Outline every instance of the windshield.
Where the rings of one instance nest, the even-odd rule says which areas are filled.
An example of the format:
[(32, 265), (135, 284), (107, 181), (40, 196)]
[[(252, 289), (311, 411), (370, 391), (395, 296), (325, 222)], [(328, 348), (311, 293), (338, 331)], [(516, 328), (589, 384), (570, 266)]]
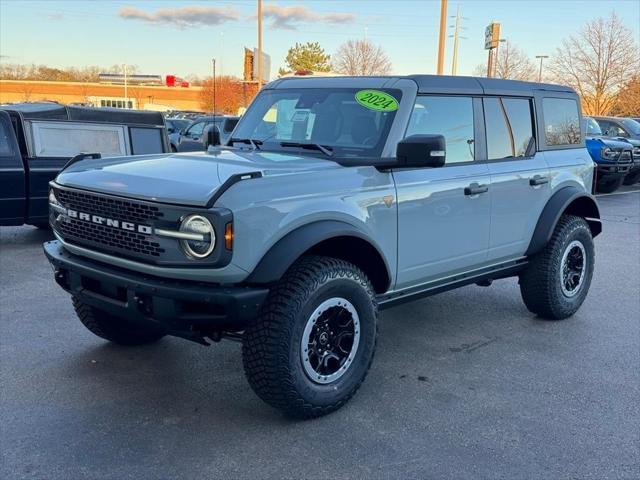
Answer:
[[(329, 150), (332, 155), (339, 157), (376, 157), (380, 155), (396, 113), (402, 93), (398, 90), (327, 89), (298, 89), (266, 90), (260, 93), (238, 124), (231, 140), (232, 145), (237, 140), (247, 143), (249, 139), (260, 144), (260, 150), (290, 151), (311, 145), (322, 146), (304, 152), (326, 155)], [(374, 103), (366, 104), (369, 99)]]
[(635, 135), (636, 135), (640, 134), (640, 123), (635, 120), (631, 119), (622, 119), (621, 121), (625, 128), (630, 131)]
[(589, 117), (585, 117), (584, 120), (586, 132), (587, 135), (603, 135), (603, 133), (598, 122), (594, 119)]

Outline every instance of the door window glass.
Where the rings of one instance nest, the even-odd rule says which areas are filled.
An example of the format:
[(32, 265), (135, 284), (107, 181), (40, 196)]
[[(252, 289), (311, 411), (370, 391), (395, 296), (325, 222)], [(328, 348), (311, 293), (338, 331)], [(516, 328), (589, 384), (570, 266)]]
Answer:
[(409, 123), (406, 136), (417, 134), (427, 134), (444, 135), (446, 143), (446, 164), (474, 161), (473, 101), (471, 97), (452, 97), (422, 96), (417, 98)]
[(533, 131), (531, 111), (531, 102), (527, 99), (501, 98), (483, 98), (487, 140), (488, 159), (499, 159), (513, 157), (522, 157), (526, 155), (529, 145), (533, 138)]
[(8, 127), (4, 122), (0, 122), (0, 157), (8, 157), (13, 155), (12, 143), (13, 143), (10, 139), (9, 135), (12, 133)]
[(554, 98), (543, 98), (542, 102), (544, 118), (545, 138), (547, 145), (552, 146), (571, 145), (580, 144), (581, 140), (578, 106), (576, 101), (572, 99)]
[(187, 135), (193, 136), (200, 135), (202, 134), (204, 129), (205, 123), (203, 122), (199, 122), (194, 124), (187, 130)]

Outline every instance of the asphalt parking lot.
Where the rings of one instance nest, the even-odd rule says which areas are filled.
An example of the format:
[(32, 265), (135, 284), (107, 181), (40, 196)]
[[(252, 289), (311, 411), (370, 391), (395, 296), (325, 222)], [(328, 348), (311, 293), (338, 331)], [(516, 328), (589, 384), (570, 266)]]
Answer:
[(51, 234), (28, 227), (0, 229), (0, 414), (1, 478), (73, 479), (86, 478), (133, 479), (195, 478), (467, 478), (640, 479), (640, 187), (600, 198), (605, 233), (596, 239), (597, 264), (591, 291), (579, 313), (562, 323), (537, 320), (523, 306), (515, 278), (496, 282), (489, 288), (471, 286), (387, 311), (381, 317), (379, 345), (372, 369), (360, 392), (343, 410), (314, 421), (292, 422), (259, 401), (243, 377), (239, 345), (229, 342), (208, 348), (170, 337), (153, 346), (130, 349), (111, 345), (88, 333), (75, 317), (68, 297), (55, 283), (40, 246)]

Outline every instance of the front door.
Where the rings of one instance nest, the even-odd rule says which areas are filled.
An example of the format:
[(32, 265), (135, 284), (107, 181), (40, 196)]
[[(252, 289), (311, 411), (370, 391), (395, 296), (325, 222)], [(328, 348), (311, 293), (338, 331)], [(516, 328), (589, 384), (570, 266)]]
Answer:
[(421, 134), (442, 134), (446, 140), (446, 157), (445, 166), (438, 168), (404, 169), (394, 171), (398, 200), (398, 270), (396, 288), (400, 289), (424, 283), (463, 271), (481, 267), (486, 260), (490, 228), (490, 178), (486, 162), (477, 162), (475, 143), (477, 118), (481, 113), (480, 99), (462, 96), (418, 96), (406, 135)]
[(197, 121), (189, 127), (186, 130), (183, 135), (181, 135), (178, 147), (178, 152), (203, 151), (204, 149), (203, 136), (206, 124), (206, 121)]

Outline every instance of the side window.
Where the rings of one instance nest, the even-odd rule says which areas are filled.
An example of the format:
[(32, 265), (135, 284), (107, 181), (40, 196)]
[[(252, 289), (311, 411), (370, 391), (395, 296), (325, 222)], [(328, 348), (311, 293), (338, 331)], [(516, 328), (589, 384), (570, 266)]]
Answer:
[(406, 136), (417, 134), (439, 134), (444, 136), (446, 141), (446, 164), (474, 161), (474, 155), (473, 101), (471, 97), (454, 97), (420, 96), (416, 100), (407, 131)]
[(558, 146), (579, 144), (581, 141), (581, 137), (578, 108), (577, 102), (573, 99), (551, 98), (543, 98), (542, 103), (544, 119), (545, 139), (548, 146)]
[(4, 122), (0, 121), (0, 157), (9, 157), (13, 155), (13, 150), (12, 145), (13, 143), (9, 137), (13, 132), (10, 131), (10, 127), (6, 126)]
[(533, 132), (531, 102), (527, 99), (503, 98), (483, 98), (486, 127), (488, 159), (499, 159), (511, 157), (525, 157), (530, 143), (533, 139)]
[(205, 124), (204, 122), (198, 122), (194, 124), (187, 130), (186, 134), (191, 136), (194, 135), (201, 135), (203, 132)]
[(608, 135), (613, 136), (615, 136), (628, 137), (629, 135), (622, 127), (614, 123), (611, 123), (609, 128), (608, 129)]
[(238, 122), (238, 119), (229, 119), (224, 123), (224, 127), (223, 129), (224, 133), (231, 133), (235, 127)]

